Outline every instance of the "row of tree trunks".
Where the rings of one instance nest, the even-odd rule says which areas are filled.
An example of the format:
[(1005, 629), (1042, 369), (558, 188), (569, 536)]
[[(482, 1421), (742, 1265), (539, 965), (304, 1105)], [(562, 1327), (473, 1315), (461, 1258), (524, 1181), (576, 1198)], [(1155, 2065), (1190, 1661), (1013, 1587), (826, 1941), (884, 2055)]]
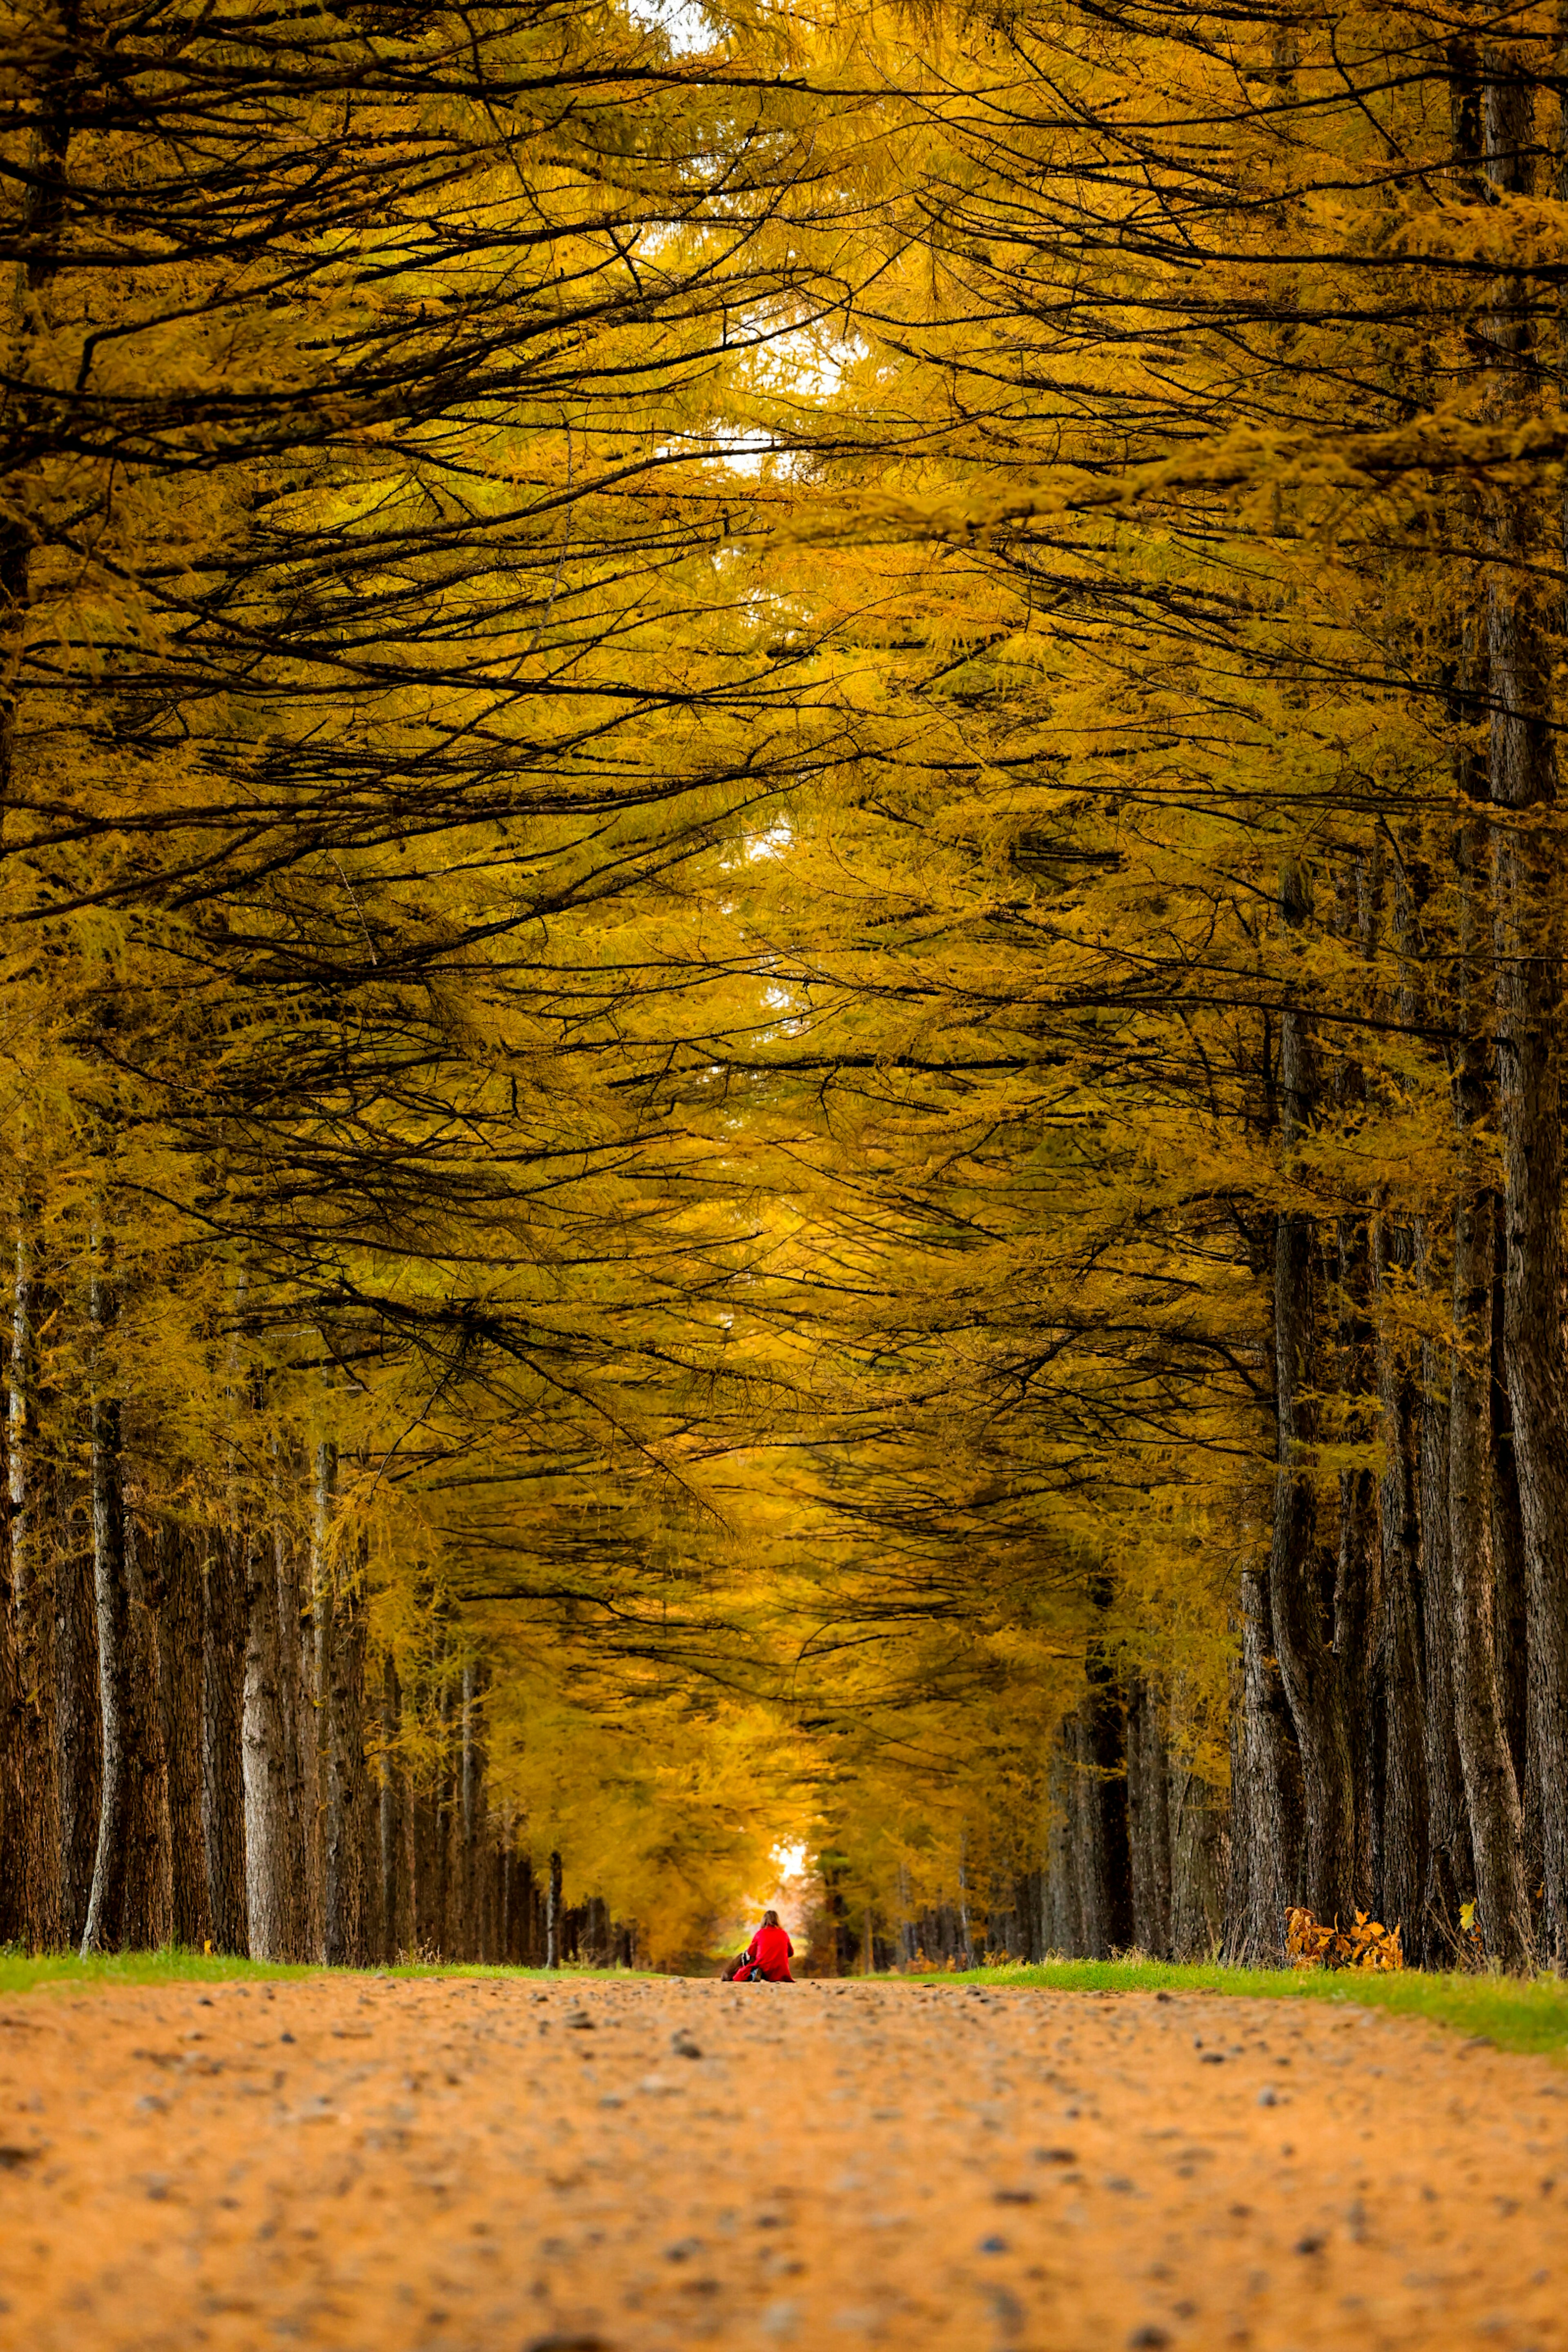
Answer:
[(51, 1456), (38, 1428), (61, 1426), (60, 1400), (45, 1395), (35, 1333), (53, 1311), (24, 1237), (17, 1253), (0, 1433), (0, 1941), (35, 1949), (149, 1948), (169, 1941), (263, 1958), (365, 1964), (422, 1950), (449, 1958), (557, 1964), (582, 1952), (602, 1960), (626, 1944), (602, 1903), (566, 1909), (558, 1854), (541, 1883), (517, 1850), (516, 1824), (489, 1803), (484, 1727), (485, 1675), (478, 1661), (443, 1667), (439, 1707), (447, 1758), (433, 1789), (416, 1789), (401, 1759), (404, 1696), (392, 1656), (369, 1661), (363, 1549), (346, 1567), (331, 1556), (336, 1456), (323, 1444), (312, 1463), (309, 1543), (295, 1542), (276, 1465), (271, 1507), (260, 1523), (185, 1525), (151, 1507), (139, 1484), (111, 1373), (117, 1301), (108, 1238), (95, 1249), (91, 1301), (92, 1377), (80, 1423), (82, 1465)]
[[(1404, 1930), (1407, 1957), (1431, 1964), (1451, 1960), (1460, 1942), (1460, 1908), (1471, 1903), (1488, 1956), (1516, 1970), (1559, 1956), (1551, 1895), (1552, 1716), (1561, 1686), (1542, 1552), (1551, 1509), (1527, 1501), (1531, 1486), (1507, 1321), (1518, 1246), (1507, 1201), (1493, 1191), (1487, 1134), (1497, 1119), (1498, 1079), (1489, 1041), (1494, 978), (1495, 832), (1484, 811), (1485, 765), (1472, 747), (1459, 754), (1450, 1018), (1458, 1190), (1447, 1280), (1449, 1344), (1428, 1336), (1413, 1361), (1391, 1339), (1401, 1285), (1440, 1297), (1430, 1235), (1372, 1214), (1366, 1228), (1369, 1315), (1343, 1339), (1359, 1275), (1361, 1244), (1343, 1218), (1331, 1230), (1297, 1208), (1277, 1217), (1273, 1292), (1278, 1464), (1268, 1568), (1243, 1577), (1233, 1764), (1235, 1871), (1226, 1945), (1238, 1958), (1278, 1959), (1285, 1906), (1302, 1902), (1325, 1920), (1367, 1908)], [(1340, 1393), (1364, 1398), (1380, 1443), (1381, 1474), (1343, 1472), (1331, 1484), (1317, 1465), (1331, 1287), (1341, 1320)], [(1310, 1117), (1317, 1083), (1307, 1025), (1289, 1012), (1281, 1024), (1280, 1087), (1288, 1139)], [(1489, 656), (1473, 630), (1458, 667), (1458, 709), (1485, 701)]]

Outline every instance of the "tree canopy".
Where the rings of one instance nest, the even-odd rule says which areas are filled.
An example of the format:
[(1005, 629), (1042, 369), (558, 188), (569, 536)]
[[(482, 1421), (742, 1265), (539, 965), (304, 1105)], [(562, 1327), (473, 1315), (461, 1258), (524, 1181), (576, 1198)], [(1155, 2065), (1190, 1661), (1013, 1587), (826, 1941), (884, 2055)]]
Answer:
[(804, 1843), (819, 1861), (818, 1965), (1119, 1948), (1278, 1958), (1291, 1908), (1399, 1925), (1405, 1958), (1568, 1961), (1568, 1502), (1556, 745), (1564, 582), (1563, 328), (1568, 122), (1556, 17), (1536, 7), (714, 9), (658, 18), (616, 4), (211, 10), (75, 0), (8, 14), (0, 100), (0, 252), (9, 271), (0, 438), (0, 888), (11, 1303), (0, 1622), (0, 1937), (132, 1944), (174, 1935), (274, 1957), (427, 1950), (693, 1958)]

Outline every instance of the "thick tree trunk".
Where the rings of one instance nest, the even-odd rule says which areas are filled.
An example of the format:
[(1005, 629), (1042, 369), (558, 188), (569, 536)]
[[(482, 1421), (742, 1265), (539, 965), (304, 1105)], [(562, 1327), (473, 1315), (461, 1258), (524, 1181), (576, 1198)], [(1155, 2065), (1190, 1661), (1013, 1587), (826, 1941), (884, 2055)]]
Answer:
[[(62, 1941), (57, 1602), (58, 1537), (53, 1524), (54, 1471), (39, 1443), (39, 1375), (34, 1335), (37, 1298), (26, 1239), (17, 1234), (8, 1402), (4, 1435), (9, 1444), (5, 1492), (9, 1503), (10, 1633), (14, 1653), (16, 1717), (11, 1728), (19, 1776), (11, 1818), (17, 1844), (15, 1881), (9, 1880), (0, 1829), (0, 1914), (5, 1911), (7, 1884), (13, 1887), (19, 1917), (14, 1929), (33, 1951), (54, 1950)], [(0, 1625), (0, 1650), (5, 1645), (7, 1629)]]
[(13, 1542), (15, 1519), (8, 1472), (0, 1508), (0, 1946), (31, 1943), (27, 1934), (29, 1842), (26, 1788), (26, 1732), (19, 1609), (16, 1603)]
[(366, 1958), (366, 1853), (369, 1808), (365, 1750), (364, 1681), (365, 1630), (363, 1599), (354, 1584), (344, 1579), (335, 1601), (329, 1717), (329, 1790), (325, 1877), (325, 1942), (327, 1961), (334, 1965), (362, 1966)]
[(317, 1958), (320, 1947), (314, 1930), (311, 1879), (314, 1822), (314, 1739), (308, 1720), (312, 1714), (309, 1684), (310, 1643), (304, 1638), (300, 1552), (287, 1531), (281, 1479), (278, 1490), (278, 1523), (273, 1543), (278, 1636), (278, 1685), (287, 1814), (288, 1876), (288, 1937), (290, 1958), (303, 1962)]
[(1076, 1779), (1071, 1761), (1073, 1734), (1069, 1722), (1060, 1724), (1051, 1744), (1047, 1783), (1050, 1809), (1047, 1885), (1049, 1949), (1062, 1957), (1082, 1956), (1083, 1936), (1074, 1846)]
[(1089, 1688), (1075, 1720), (1077, 1852), (1081, 1929), (1086, 1955), (1101, 1959), (1131, 1946), (1133, 1933), (1127, 1811), (1124, 1730), (1121, 1709), (1106, 1664), (1093, 1650), (1089, 1660)]
[(158, 1556), (128, 1505), (125, 1508), (124, 1542), (131, 1596), (130, 1623), (132, 1702), (132, 1752), (138, 1759), (132, 1802), (131, 1927), (139, 1948), (158, 1948), (168, 1943), (174, 1933), (172, 1834), (161, 1679), (163, 1586)]
[(100, 1243), (96, 1253), (90, 1303), (94, 1342), (91, 1445), (95, 1602), (98, 1626), (103, 1767), (98, 1841), (81, 1950), (152, 1948), (167, 1940), (172, 1924), (166, 1793), (158, 1713), (155, 1631), (140, 1592), (124, 1503), (120, 1410), (109, 1353), (116, 1310), (106, 1262), (107, 1244)]
[[(1539, 499), (1510, 484), (1488, 499), (1487, 635), (1490, 688), (1489, 795), (1504, 820), (1496, 825), (1494, 881), (1498, 1085), (1504, 1166), (1504, 1345), (1524, 1544), (1529, 1628), (1530, 1696), (1541, 1790), (1545, 1944), (1553, 1966), (1568, 1968), (1568, 1338), (1564, 1329), (1563, 1008), (1562, 847), (1553, 809), (1557, 799), (1547, 524)], [(1482, 113), (1486, 168), (1494, 199), (1530, 194), (1534, 139), (1532, 79), (1500, 50), (1488, 53)], [(1486, 330), (1493, 364), (1489, 404), (1496, 415), (1515, 418), (1534, 400), (1531, 311), (1524, 279), (1504, 280)]]
[[(560, 1968), (563, 1917), (562, 1895), (563, 1881), (562, 1858), (558, 1852), (552, 1851), (550, 1855), (545, 1924), (545, 1967), (552, 1970)], [(837, 1890), (829, 1888), (830, 1904)], [(842, 1899), (840, 1895), (838, 1902), (841, 1925)], [(842, 1973), (841, 1966), (835, 1969), (836, 1974)]]
[(1134, 1940), (1139, 1948), (1155, 1958), (1168, 1957), (1171, 1946), (1172, 1864), (1170, 1822), (1170, 1772), (1158, 1702), (1151, 1686), (1141, 1677), (1135, 1684), (1129, 1703), (1127, 1724), (1127, 1795)]
[(537, 1966), (540, 1948), (537, 1929), (538, 1892), (531, 1857), (521, 1853), (518, 1858), (515, 1893), (517, 1956), (520, 1964), (526, 1967)]
[(329, 1802), (329, 1720), (331, 1664), (332, 1517), (337, 1469), (336, 1447), (324, 1440), (317, 1444), (314, 1456), (311, 1536), (308, 1573), (310, 1618), (307, 1665), (308, 1705), (302, 1707), (300, 1722), (301, 1774), (305, 1796), (307, 1841), (308, 1937), (312, 1955), (325, 1954), (325, 1845)]
[(396, 1959), (398, 1948), (398, 1875), (401, 1847), (398, 1813), (399, 1775), (396, 1752), (400, 1724), (400, 1696), (395, 1660), (390, 1650), (384, 1656), (381, 1678), (381, 1746), (378, 1818), (380, 1872), (380, 1898), (379, 1937), (381, 1959), (389, 1965)]
[(1497, 1674), (1492, 1538), (1489, 1382), (1490, 1259), (1495, 1203), (1491, 1193), (1479, 1187), (1459, 1205), (1455, 1234), (1455, 1340), (1450, 1377), (1449, 1509), (1454, 1584), (1456, 1723), (1473, 1851), (1481, 1923), (1488, 1953), (1510, 1969), (1522, 1969), (1531, 1956), (1530, 1916), (1523, 1866), (1521, 1808), (1505, 1730)]
[(1170, 1804), (1172, 1853), (1171, 1954), (1177, 1960), (1209, 1960), (1219, 1951), (1224, 1939), (1228, 1901), (1230, 1846), (1223, 1801), (1216, 1791), (1188, 1769), (1177, 1763), (1172, 1767)]
[(207, 1894), (202, 1803), (203, 1648), (202, 1579), (195, 1551), (187, 1531), (163, 1520), (154, 1536), (161, 1551), (162, 1605), (158, 1616), (160, 1657), (159, 1687), (168, 1785), (172, 1869), (173, 1931), (177, 1943), (198, 1952), (213, 1935)]
[(1488, 1058), (1484, 1031), (1479, 908), (1486, 867), (1486, 830), (1462, 806), (1458, 839), (1460, 896), (1456, 1023), (1455, 1118), (1464, 1150), (1455, 1221), (1449, 1416), (1449, 1514), (1453, 1586), (1456, 1722), (1474, 1856), (1481, 1925), (1489, 1953), (1511, 1970), (1524, 1967), (1531, 1956), (1531, 1923), (1523, 1865), (1521, 1807), (1505, 1727), (1498, 1677), (1492, 1507), (1491, 1334), (1497, 1205), (1469, 1140), (1488, 1109)]
[(457, 1948), (458, 1958), (474, 1958), (478, 1952), (478, 1858), (477, 1839), (479, 1823), (477, 1730), (477, 1669), (472, 1657), (464, 1660), (461, 1683), (459, 1797), (457, 1884)]
[(91, 1485), (95, 1607), (98, 1634), (102, 1765), (98, 1839), (81, 1950), (114, 1950), (126, 1940), (132, 1778), (139, 1761), (132, 1746), (131, 1597), (124, 1543), (119, 1400), (112, 1394), (106, 1350), (114, 1322), (114, 1301), (102, 1261), (105, 1244), (96, 1245), (90, 1293), (94, 1360), (91, 1404)]
[(438, 1865), (438, 1803), (436, 1787), (426, 1786), (416, 1790), (414, 1802), (414, 1833), (415, 1946), (421, 1956), (434, 1954), (439, 1948), (439, 1921), (437, 1901)]
[(1379, 1303), (1378, 1382), (1384, 1468), (1378, 1493), (1381, 1559), (1381, 1604), (1373, 1665), (1373, 1752), (1376, 1788), (1373, 1812), (1378, 1833), (1373, 1862), (1374, 1906), (1385, 1924), (1401, 1926), (1407, 1958), (1420, 1958), (1428, 1863), (1427, 1733), (1424, 1685), (1417, 1448), (1417, 1402), (1415, 1380), (1399, 1349), (1394, 1324), (1397, 1305), (1391, 1272), (1411, 1267), (1415, 1251), (1410, 1231), (1379, 1217), (1373, 1234), (1374, 1286)]
[(102, 1737), (90, 1516), (85, 1503), (74, 1500), (62, 1518), (62, 1545), (56, 1573), (57, 1731), (60, 1809), (60, 1904), (62, 1934), (68, 1946), (79, 1946), (86, 1924), (96, 1853), (101, 1798)]
[(453, 1918), (454, 1910), (453, 1829), (456, 1780), (452, 1753), (452, 1696), (449, 1677), (444, 1672), (438, 1684), (437, 1709), (439, 1759), (434, 1793), (434, 1838), (432, 1895), (432, 1944), (445, 1958), (456, 1956)]
[(1456, 1612), (1448, 1494), (1448, 1404), (1446, 1369), (1437, 1345), (1422, 1342), (1420, 1429), (1422, 1621), (1425, 1649), (1428, 1869), (1420, 1937), (1406, 1945), (1407, 1956), (1427, 1966), (1449, 1966), (1458, 1944), (1460, 1906), (1474, 1896), (1475, 1876), (1457, 1728), (1454, 1656)]
[(1249, 1571), (1241, 1578), (1242, 1653), (1242, 1702), (1237, 1746), (1240, 1780), (1233, 1784), (1232, 1844), (1245, 1846), (1245, 1859), (1236, 1866), (1246, 1888), (1246, 1914), (1236, 1917), (1231, 1939), (1235, 1957), (1252, 1965), (1276, 1966), (1284, 1957), (1287, 1907), (1299, 1899), (1303, 1835), (1300, 1760), (1274, 1654), (1268, 1579)]
[(247, 1632), (245, 1563), (239, 1539), (226, 1533), (207, 1537), (203, 1576), (203, 1720), (202, 1794), (204, 1846), (213, 1941), (220, 1952), (246, 1955), (248, 1951), (242, 1731)]
[[(1502, 1721), (1521, 1795), (1526, 1852), (1531, 1850), (1532, 1827), (1537, 1863), (1540, 1859), (1540, 1822), (1531, 1822), (1525, 1801), (1529, 1770), (1528, 1579), (1527, 1549), (1502, 1345), (1504, 1287), (1500, 1276), (1493, 1284), (1492, 1343), (1489, 1403), (1491, 1414), (1492, 1482), (1491, 1488), (1497, 1665)], [(1501, 1218), (1498, 1220), (1498, 1239), (1501, 1239)]]
[[(1351, 1736), (1342, 1671), (1326, 1604), (1337, 1582), (1337, 1563), (1321, 1538), (1314, 1455), (1319, 1433), (1315, 1395), (1323, 1384), (1320, 1360), (1323, 1312), (1315, 1221), (1300, 1210), (1287, 1210), (1276, 1219), (1273, 1298), (1278, 1452), (1268, 1584), (1274, 1646), (1300, 1752), (1305, 1817), (1304, 1900), (1320, 1919), (1351, 1918), (1358, 1889), (1357, 1811)], [(1279, 1061), (1283, 1139), (1287, 1155), (1310, 1124), (1316, 1093), (1311, 1045), (1303, 1015), (1292, 1005), (1281, 1015)], [(1304, 921), (1308, 905), (1295, 867), (1285, 877), (1282, 902), (1288, 923)]]
[(240, 1538), (244, 1565), (247, 1623), (242, 1720), (247, 1907), (251, 1958), (279, 1962), (293, 1958), (288, 1760), (279, 1688), (277, 1577), (272, 1544), (263, 1534), (247, 1529)]
[(398, 1764), (398, 1811), (399, 1833), (397, 1908), (395, 1917), (395, 1949), (399, 1956), (412, 1954), (416, 1948), (417, 1910), (416, 1800), (412, 1769), (407, 1764)]

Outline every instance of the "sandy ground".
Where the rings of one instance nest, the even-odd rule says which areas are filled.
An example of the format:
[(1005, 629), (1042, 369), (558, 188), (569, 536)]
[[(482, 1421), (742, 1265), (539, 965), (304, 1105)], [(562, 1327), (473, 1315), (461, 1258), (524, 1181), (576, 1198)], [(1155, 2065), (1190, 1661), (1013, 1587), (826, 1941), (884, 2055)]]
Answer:
[(1366, 2012), (1304, 2004), (825, 1984), (783, 1988), (582, 1979), (553, 1983), (370, 1979), (133, 1991), (42, 1992), (0, 2000), (0, 2346), (34, 2352), (335, 2346), (384, 2352), (636, 2352), (691, 2345), (1098, 2352), (1121, 2347), (1568, 2347), (1568, 2071)]

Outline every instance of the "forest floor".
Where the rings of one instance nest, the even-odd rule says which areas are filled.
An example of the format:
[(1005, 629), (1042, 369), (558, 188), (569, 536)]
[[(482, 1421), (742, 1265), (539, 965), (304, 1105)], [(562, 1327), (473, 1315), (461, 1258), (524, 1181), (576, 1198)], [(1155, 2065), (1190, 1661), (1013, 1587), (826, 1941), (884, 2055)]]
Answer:
[(361, 2352), (662, 2352), (700, 2344), (906, 2352), (1116, 2352), (1116, 2347), (1482, 2347), (1493, 2352), (1568, 2348), (1568, 2069), (1363, 2008), (1154, 1990), (1109, 1996), (1023, 1986), (819, 1982), (787, 1989), (625, 1977), (319, 1977), (51, 1990), (0, 1999), (0, 2344), (41, 2352), (340, 2347)]

